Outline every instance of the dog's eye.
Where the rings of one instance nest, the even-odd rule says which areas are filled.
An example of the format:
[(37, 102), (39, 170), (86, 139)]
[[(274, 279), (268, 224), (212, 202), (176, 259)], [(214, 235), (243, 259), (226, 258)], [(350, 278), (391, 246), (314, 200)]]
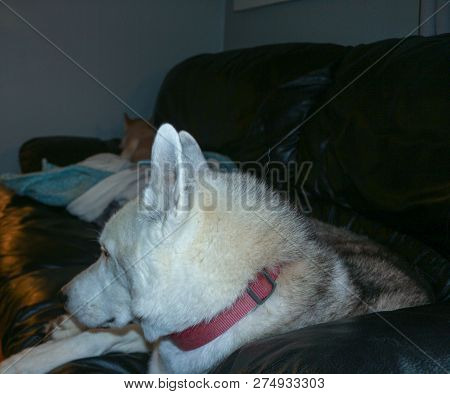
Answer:
[(103, 247), (101, 249), (102, 256), (106, 259), (108, 259), (110, 256), (109, 252)]

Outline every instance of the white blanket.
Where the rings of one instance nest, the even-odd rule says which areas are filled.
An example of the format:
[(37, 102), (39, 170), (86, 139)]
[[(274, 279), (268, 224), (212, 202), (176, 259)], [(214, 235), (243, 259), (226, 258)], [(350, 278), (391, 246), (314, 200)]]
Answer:
[(138, 171), (136, 165), (116, 155), (110, 154), (99, 154), (89, 158), (79, 164), (106, 171), (114, 172), (114, 174), (106, 178), (94, 186), (86, 192), (74, 200), (67, 206), (67, 210), (72, 214), (86, 221), (92, 222), (101, 216), (111, 203), (116, 202), (120, 206), (132, 199), (137, 197), (138, 189), (139, 179), (143, 179), (143, 173), (138, 179)]

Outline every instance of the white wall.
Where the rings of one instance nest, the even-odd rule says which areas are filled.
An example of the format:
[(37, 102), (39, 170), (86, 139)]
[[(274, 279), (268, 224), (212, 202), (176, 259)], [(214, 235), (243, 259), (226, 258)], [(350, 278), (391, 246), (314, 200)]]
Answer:
[[(7, 3), (69, 54), (132, 107), (145, 116), (150, 116), (161, 81), (168, 70), (175, 64), (185, 58), (203, 52), (221, 51), (223, 43), (224, 0), (132, 0), (6, 0)], [(17, 151), (23, 142), (33, 137), (47, 135), (62, 135), (97, 136), (103, 139), (121, 135), (123, 106), (2, 5), (0, 5), (0, 172), (18, 170)]]
[(283, 3), (237, 12), (232, 11), (232, 0), (227, 0), (224, 47), (228, 49), (247, 47), (258, 45), (285, 42), (326, 42), (350, 45), (371, 42), (387, 38), (404, 36), (418, 25), (419, 15), (419, 0), (293, 0)]

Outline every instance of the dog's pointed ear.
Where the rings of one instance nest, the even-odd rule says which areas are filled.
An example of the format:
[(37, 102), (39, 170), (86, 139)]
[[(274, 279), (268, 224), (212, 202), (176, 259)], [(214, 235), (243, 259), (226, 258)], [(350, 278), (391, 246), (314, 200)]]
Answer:
[(194, 170), (198, 170), (204, 167), (206, 168), (207, 164), (204, 156), (196, 140), (192, 136), (192, 135), (185, 131), (181, 131), (179, 134), (180, 141), (182, 146), (183, 158), (182, 159), (192, 165)]
[(169, 124), (163, 124), (158, 130), (153, 144), (151, 157), (150, 178), (148, 184), (143, 191), (141, 203), (144, 209), (150, 209), (162, 213), (167, 212), (173, 207), (177, 200), (179, 178), (178, 169), (181, 160), (182, 150), (179, 136), (175, 129)]
[(182, 149), (179, 135), (173, 126), (169, 124), (164, 124), (158, 129), (152, 148), (152, 164), (156, 165), (160, 167), (167, 166), (172, 167), (176, 167), (181, 157)]
[(164, 124), (159, 128), (153, 145), (151, 167), (149, 185), (144, 189), (142, 201), (145, 209), (150, 209), (160, 214), (167, 214), (169, 213), (181, 218), (190, 211), (192, 200), (192, 193), (196, 180), (201, 172), (205, 170), (209, 171), (207, 163), (199, 146), (193, 137), (189, 133), (182, 131), (179, 135), (172, 126), (168, 124)]
[(185, 131), (181, 131), (179, 135), (182, 151), (181, 162), (178, 168), (178, 175), (179, 179), (178, 188), (177, 211), (182, 212), (187, 212), (192, 208), (193, 198), (193, 192), (196, 182), (202, 178), (202, 174), (210, 170), (201, 149), (195, 139), (190, 134)]
[(126, 112), (125, 114), (124, 112), (124, 122), (125, 126), (127, 126), (131, 123), (131, 119)]

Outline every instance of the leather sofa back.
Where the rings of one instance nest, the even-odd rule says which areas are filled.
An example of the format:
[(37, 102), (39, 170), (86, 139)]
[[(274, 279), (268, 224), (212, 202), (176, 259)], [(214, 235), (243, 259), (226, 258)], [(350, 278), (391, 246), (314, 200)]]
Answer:
[[(169, 72), (162, 86), (155, 108), (154, 119), (157, 124), (169, 122), (192, 133), (203, 148), (227, 154), (236, 160), (254, 160), (308, 161), (314, 164), (304, 187), (310, 199), (326, 201), (352, 210), (419, 239), (449, 258), (450, 254), (450, 174), (450, 112), (447, 107), (450, 102), (450, 34), (428, 38), (411, 37), (403, 41), (394, 39), (353, 47), (324, 44), (282, 44), (196, 56), (179, 64)], [(300, 124), (298, 130), (287, 138), (288, 133)], [(284, 137), (284, 142), (274, 147)]]
[[(256, 125), (261, 107), (267, 99), (279, 86), (333, 63), (342, 57), (350, 48), (329, 44), (307, 44), (301, 43), (263, 46), (249, 49), (228, 51), (216, 54), (200, 55), (189, 59), (174, 67), (167, 75), (160, 90), (154, 113), (154, 120), (157, 125), (168, 121), (178, 129), (185, 129), (194, 135), (204, 149), (217, 151), (228, 155), (237, 160), (242, 160), (243, 155), (248, 159), (256, 159), (257, 157), (248, 157), (247, 150), (255, 150), (254, 145), (242, 146), (243, 141)], [(258, 149), (262, 153), (266, 147), (262, 146)], [(257, 139), (252, 142), (261, 145)]]

